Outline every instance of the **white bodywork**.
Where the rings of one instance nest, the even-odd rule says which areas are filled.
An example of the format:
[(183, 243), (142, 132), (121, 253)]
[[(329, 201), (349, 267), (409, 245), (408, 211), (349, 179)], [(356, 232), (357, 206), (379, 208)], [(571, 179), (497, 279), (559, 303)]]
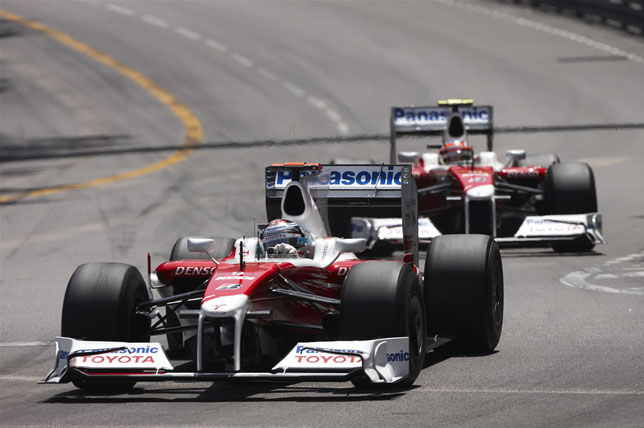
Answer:
[(373, 383), (392, 383), (402, 379), (409, 374), (409, 341), (407, 337), (392, 338), (358, 341), (342, 341), (298, 343), (283, 360), (276, 365), (273, 370), (287, 371), (292, 369), (303, 370), (351, 370), (361, 367)]
[(64, 382), (69, 368), (104, 369), (121, 370), (125, 368), (132, 370), (172, 370), (173, 368), (166, 356), (160, 344), (147, 342), (135, 343), (104, 341), (83, 341), (65, 337), (56, 337), (56, 361), (53, 369), (41, 383), (59, 383)]
[(295, 380), (299, 377), (308, 376), (315, 376), (328, 379), (335, 375), (338, 380), (356, 370), (361, 370), (374, 383), (393, 383), (405, 378), (409, 373), (409, 341), (407, 337), (397, 337), (358, 341), (335, 341), (299, 342), (269, 373), (245, 373), (238, 370), (232, 373), (175, 372), (159, 343), (136, 343), (101, 341), (85, 341), (62, 337), (56, 337), (56, 360), (54, 368), (40, 383), (48, 383), (52, 384), (69, 382), (69, 369), (79, 369), (90, 377), (97, 370), (102, 370), (101, 374), (94, 375), (105, 377), (105, 369), (113, 370), (112, 376), (120, 381), (127, 381), (128, 376), (138, 378), (176, 380), (200, 380), (222, 378), (263, 378), (272, 379), (287, 378)]
[[(602, 233), (602, 213), (591, 213), (587, 214), (554, 215), (536, 216), (527, 216), (513, 237), (495, 237), (496, 241), (502, 243), (541, 242), (547, 243), (552, 242), (570, 240), (585, 236), (595, 244), (604, 244), (605, 240)], [(367, 239), (368, 248), (372, 248), (379, 241), (386, 241), (396, 244), (402, 242), (402, 221), (398, 218), (352, 218), (353, 236)], [(419, 240), (424, 241), (430, 240), (441, 234), (428, 217), (419, 217)]]

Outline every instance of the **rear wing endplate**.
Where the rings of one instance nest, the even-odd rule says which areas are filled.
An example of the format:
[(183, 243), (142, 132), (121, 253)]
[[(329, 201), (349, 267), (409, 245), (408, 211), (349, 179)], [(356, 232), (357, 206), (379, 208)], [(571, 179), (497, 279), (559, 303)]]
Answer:
[(488, 105), (455, 105), (451, 106), (409, 107), (392, 107), (390, 122), (390, 163), (396, 163), (396, 136), (425, 136), (442, 135), (447, 125), (450, 115), (455, 112), (462, 116), (468, 133), (474, 135), (487, 135), (487, 150), (492, 151), (493, 139), (493, 107)]

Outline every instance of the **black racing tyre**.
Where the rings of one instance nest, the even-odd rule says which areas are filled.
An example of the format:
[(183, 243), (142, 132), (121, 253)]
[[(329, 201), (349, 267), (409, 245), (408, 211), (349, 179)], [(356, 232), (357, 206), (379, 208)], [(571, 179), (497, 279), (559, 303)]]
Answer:
[(528, 167), (535, 166), (547, 168), (552, 165), (560, 163), (560, 159), (556, 154), (552, 153), (540, 153), (536, 154), (528, 154), (525, 159), (517, 160), (516, 164), (520, 167)]
[(488, 353), (494, 350), (499, 341), (502, 329), (504, 300), (502, 263), (499, 249), (494, 239), (488, 235), (444, 235), (434, 238), (428, 248), (424, 273), (424, 291), (428, 323), (427, 328), (430, 336), (454, 336), (466, 350), (477, 353)]
[[(597, 201), (594, 175), (590, 166), (585, 163), (561, 163), (550, 166), (546, 175), (546, 184), (545, 191), (546, 205), (550, 214), (580, 214), (597, 212)], [(553, 244), (553, 249), (557, 252), (587, 252), (593, 250), (594, 244), (588, 239), (584, 238), (573, 242), (564, 242), (557, 244)]]
[[(412, 385), (423, 367), (425, 355), (426, 323), (422, 291), (416, 274), (409, 265), (391, 261), (373, 261), (359, 264), (352, 267), (344, 281), (341, 298), (341, 306), (340, 329), (342, 338), (346, 340), (364, 340), (387, 337), (409, 336), (409, 376), (398, 383), (404, 386)], [(359, 387), (373, 385), (363, 379), (357, 379), (353, 384)]]
[[(117, 263), (87, 263), (78, 267), (68, 282), (63, 304), (61, 336), (78, 339), (108, 341), (149, 342), (150, 319), (146, 316), (135, 313), (138, 304), (150, 300), (146, 285), (138, 269), (129, 265)], [(136, 382), (124, 382), (112, 383), (87, 381), (82, 379), (73, 379), (73, 383), (79, 388), (92, 392), (125, 392), (133, 387)]]
[[(187, 246), (189, 237), (182, 237), (176, 241), (172, 249), (169, 260), (171, 261), (180, 260), (210, 260), (210, 258), (207, 254), (189, 251)], [(235, 243), (235, 239), (224, 237), (211, 237), (215, 242), (215, 249), (212, 253), (213, 257), (218, 260), (226, 257), (231, 254)]]

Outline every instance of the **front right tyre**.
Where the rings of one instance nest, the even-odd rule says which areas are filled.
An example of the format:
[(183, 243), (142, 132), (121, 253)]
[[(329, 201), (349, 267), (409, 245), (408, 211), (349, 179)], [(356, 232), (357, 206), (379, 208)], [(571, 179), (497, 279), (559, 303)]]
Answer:
[[(423, 367), (425, 355), (426, 323), (422, 291), (416, 273), (409, 265), (391, 261), (372, 261), (358, 264), (351, 268), (343, 285), (340, 310), (340, 329), (343, 340), (364, 340), (387, 337), (407, 336), (409, 340), (409, 375), (397, 384), (405, 386), (412, 385)], [(358, 387), (374, 386), (367, 379), (356, 379), (353, 383)]]
[(491, 236), (469, 234), (467, 235), (442, 235), (433, 239), (428, 248), (424, 273), (424, 292), (428, 323), (427, 328), (430, 336), (453, 336), (466, 350), (476, 353), (489, 353), (494, 350), (500, 339), (503, 321), (504, 289), (502, 264), (499, 248)]

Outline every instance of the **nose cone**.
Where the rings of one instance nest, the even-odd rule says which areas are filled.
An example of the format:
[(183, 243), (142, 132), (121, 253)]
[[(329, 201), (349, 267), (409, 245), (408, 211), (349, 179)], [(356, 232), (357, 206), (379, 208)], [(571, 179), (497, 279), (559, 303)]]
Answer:
[(493, 198), (495, 190), (494, 186), (489, 184), (478, 186), (471, 188), (466, 192), (467, 196), (471, 199), (484, 200)]
[(223, 318), (232, 317), (241, 310), (245, 311), (248, 301), (248, 296), (243, 294), (236, 295), (232, 295), (213, 298), (202, 303), (201, 310), (202, 315), (213, 318)]

